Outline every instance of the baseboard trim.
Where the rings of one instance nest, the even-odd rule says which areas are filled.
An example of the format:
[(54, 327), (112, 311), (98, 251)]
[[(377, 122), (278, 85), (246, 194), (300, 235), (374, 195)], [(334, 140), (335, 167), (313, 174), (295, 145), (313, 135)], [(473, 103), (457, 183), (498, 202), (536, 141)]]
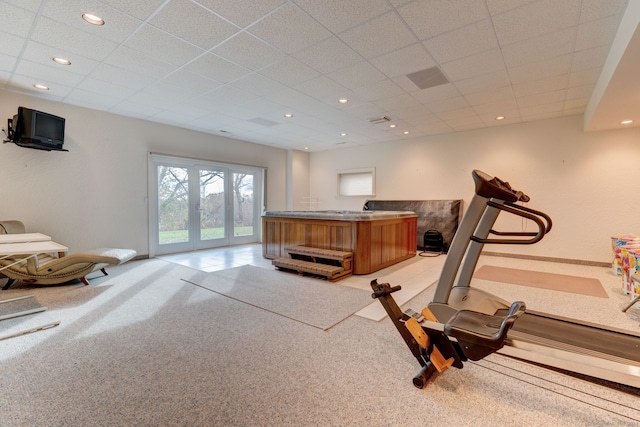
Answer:
[(494, 252), (482, 251), (481, 254), (488, 256), (504, 257), (508, 258), (525, 259), (540, 261), (560, 263), (580, 265), (590, 266), (605, 267), (611, 267), (611, 263), (592, 261), (550, 257), (527, 255)]

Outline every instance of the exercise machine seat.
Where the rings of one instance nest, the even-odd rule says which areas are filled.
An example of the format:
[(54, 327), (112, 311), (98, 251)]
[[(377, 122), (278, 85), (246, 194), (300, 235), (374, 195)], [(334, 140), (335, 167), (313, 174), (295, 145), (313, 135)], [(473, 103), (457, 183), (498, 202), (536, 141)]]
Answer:
[(460, 310), (445, 324), (444, 329), (445, 334), (456, 338), (463, 348), (463, 351), (468, 358), (472, 360), (479, 360), (488, 355), (502, 348), (508, 332), (511, 328), (518, 317), (524, 313), (526, 309), (525, 303), (520, 301), (516, 301), (511, 306), (509, 311), (506, 316), (495, 316), (468, 310)]

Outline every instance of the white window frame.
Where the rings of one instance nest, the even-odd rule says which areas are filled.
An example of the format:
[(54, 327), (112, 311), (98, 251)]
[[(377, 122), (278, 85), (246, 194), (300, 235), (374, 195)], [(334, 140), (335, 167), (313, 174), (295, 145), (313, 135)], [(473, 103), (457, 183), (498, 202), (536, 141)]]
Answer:
[(337, 174), (337, 191), (339, 196), (353, 197), (368, 196), (375, 196), (375, 168), (362, 168), (358, 169), (354, 169), (338, 171)]

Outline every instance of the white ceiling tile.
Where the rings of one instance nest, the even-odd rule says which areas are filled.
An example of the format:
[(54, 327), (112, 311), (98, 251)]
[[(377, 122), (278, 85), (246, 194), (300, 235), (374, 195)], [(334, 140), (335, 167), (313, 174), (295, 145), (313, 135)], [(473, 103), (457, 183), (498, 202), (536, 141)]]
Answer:
[(336, 37), (331, 37), (315, 45), (296, 53), (294, 57), (323, 74), (327, 74), (334, 71), (356, 63), (362, 60), (362, 57), (342, 41)]
[(285, 55), (279, 50), (270, 46), (252, 35), (244, 32), (243, 31), (221, 45), (212, 50), (213, 53), (222, 57), (233, 63), (252, 70), (257, 70), (282, 59)]
[(558, 102), (559, 101), (565, 101), (567, 91), (564, 89), (551, 92), (540, 93), (526, 96), (517, 97), (518, 105), (523, 108), (526, 107), (534, 107), (540, 105), (546, 105)]
[(173, 0), (148, 22), (154, 26), (177, 36), (202, 48), (208, 50), (239, 31), (238, 27), (226, 21), (204, 8), (196, 4), (189, 0)]
[(521, 7), (527, 4), (539, 0), (486, 0), (487, 6), (492, 16), (493, 15), (497, 15), (508, 11), (514, 9)]
[(253, 94), (258, 97), (281, 91), (285, 86), (281, 83), (268, 77), (259, 74), (251, 73), (231, 83), (229, 83), (235, 87), (240, 88)]
[(586, 49), (573, 54), (571, 70), (573, 71), (577, 71), (602, 67), (608, 54), (608, 49), (605, 47), (596, 47), (598, 48)]
[(475, 22), (489, 18), (488, 12), (483, 0), (450, 0), (446, 1), (434, 0), (427, 0), (425, 1), (416, 1), (398, 9), (398, 12), (420, 40), (425, 40), (431, 37), (460, 28)]
[(618, 16), (610, 16), (605, 18), (585, 23), (579, 25), (577, 38), (575, 47), (577, 51), (603, 46), (609, 47), (615, 36), (618, 28), (619, 20)]
[[(53, 47), (35, 42), (29, 42), (26, 47), (21, 58), (44, 65), (53, 65), (64, 68), (65, 70), (73, 73), (86, 74), (91, 72), (96, 67), (99, 62), (95, 60), (70, 52), (58, 47)], [(53, 57), (64, 58), (71, 61), (71, 65), (67, 66), (56, 64), (52, 59)]]
[(289, 3), (248, 28), (248, 31), (279, 49), (291, 54), (312, 45), (330, 37), (331, 33), (316, 21), (303, 12), (297, 7)]
[(117, 96), (110, 96), (107, 94), (87, 90), (76, 87), (66, 96), (65, 101), (74, 104), (94, 109), (103, 110), (108, 110), (121, 102), (121, 98)]
[(519, 8), (494, 16), (493, 20), (497, 36), (501, 46), (563, 29), (578, 24), (581, 6), (581, 0), (542, 0), (530, 3)]
[(594, 68), (590, 69), (575, 71), (571, 71), (569, 78), (568, 87), (571, 87), (587, 85), (595, 85), (600, 75), (601, 69), (599, 68)]
[(588, 98), (590, 97), (593, 90), (593, 85), (584, 85), (582, 86), (578, 86), (572, 87), (567, 89), (566, 99), (569, 100), (571, 99)]
[(370, 101), (374, 101), (389, 98), (403, 94), (405, 92), (396, 84), (390, 80), (384, 80), (373, 84), (360, 87), (353, 91)]
[(136, 102), (128, 101), (124, 101), (109, 110), (110, 112), (136, 118), (144, 119), (148, 119), (149, 117), (162, 111), (162, 109), (146, 104), (141, 104)]
[(213, 54), (207, 53), (199, 57), (185, 66), (185, 69), (220, 82), (229, 82), (237, 79), (251, 72), (250, 70), (230, 62), (225, 59)]
[(389, 6), (385, 0), (324, 0), (320, 2), (316, 0), (294, 0), (303, 10), (314, 18), (331, 31), (336, 34), (358, 25), (390, 10)]
[(169, 34), (154, 27), (149, 25), (145, 25), (134, 35), (126, 41), (125, 45), (131, 48), (139, 51), (145, 54), (171, 64), (182, 65), (204, 53), (204, 50)]
[(445, 116), (449, 118), (453, 117), (452, 112), (467, 112), (466, 115), (475, 114), (469, 104), (463, 96), (453, 98), (443, 99), (436, 101), (424, 102), (422, 103), (439, 117), (442, 118)]
[(455, 87), (463, 94), (468, 94), (476, 92), (483, 92), (487, 90), (491, 90), (507, 86), (511, 84), (507, 70), (498, 70), (498, 71), (478, 76), (472, 77), (468, 79), (459, 80), (454, 83)]
[(148, 78), (140, 74), (117, 67), (113, 65), (102, 63), (88, 76), (104, 82), (113, 84), (136, 90), (139, 90), (143, 88), (148, 84)]
[(281, 61), (260, 70), (260, 74), (264, 75), (285, 84), (294, 85), (317, 77), (321, 74), (312, 68), (292, 57), (286, 57)]
[(418, 71), (436, 66), (436, 63), (432, 57), (420, 43), (416, 43), (411, 45), (371, 59), (370, 62), (386, 75), (391, 78), (402, 76)]
[[(479, 113), (480, 118), (481, 118), (487, 127), (492, 127), (510, 124), (518, 123), (522, 122), (518, 108), (511, 111), (509, 110), (499, 110), (496, 112), (490, 112), (485, 114)], [(505, 118), (497, 121), (496, 119), (497, 115)]]
[(0, 31), (0, 52), (10, 56), (17, 57), (21, 52), (26, 41), (26, 39), (18, 36)]
[(133, 95), (137, 90), (109, 82), (107, 82), (90, 77), (85, 77), (75, 88), (83, 91), (92, 93), (97, 97), (105, 95), (118, 99), (126, 98)]
[(533, 64), (527, 64), (522, 66), (509, 68), (508, 71), (512, 83), (515, 84), (526, 81), (537, 80), (552, 76), (570, 73), (572, 61), (572, 55), (565, 55), (563, 56), (549, 59)]
[(204, 6), (237, 25), (244, 28), (266, 15), (267, 15), (287, 2), (287, 0), (235, 0), (231, 1), (227, 0), (197, 0), (200, 4)]
[(486, 118), (489, 117), (494, 121), (496, 117), (501, 116), (513, 119), (519, 119), (519, 110), (515, 98), (513, 101), (492, 103), (479, 105), (475, 105), (472, 107), (485, 123), (487, 122)]
[(475, 114), (467, 116), (458, 116), (454, 118), (450, 119), (444, 119), (445, 123), (449, 126), (456, 131), (461, 131), (465, 130), (476, 129), (484, 127), (484, 122), (478, 115)]
[(412, 93), (413, 97), (422, 103), (426, 105), (437, 101), (461, 97), (461, 95), (455, 85), (451, 84), (445, 84), (418, 91), (418, 92)]
[(580, 22), (586, 22), (612, 15), (617, 15), (624, 11), (627, 5), (629, 0), (583, 0), (580, 18)]
[(525, 96), (548, 92), (551, 92), (565, 88), (567, 86), (568, 76), (566, 73), (561, 75), (553, 76), (538, 80), (521, 82), (513, 85), (513, 93), (519, 98)]
[(337, 98), (347, 91), (343, 86), (326, 76), (321, 76), (294, 86), (295, 89), (316, 99), (324, 99), (328, 97), (333, 97)]
[[(46, 0), (43, 12), (43, 16), (54, 20), (92, 35), (97, 38), (105, 38), (120, 44), (143, 23), (142, 21), (96, 0)], [(82, 19), (82, 14), (86, 12), (91, 13), (101, 17), (105, 21), (105, 25), (97, 26), (90, 24)]]
[[(0, 53), (0, 71), (2, 71), (8, 73), (12, 71), (13, 71), (14, 66), (16, 63), (16, 59), (15, 57), (3, 54)], [(7, 79), (8, 81), (8, 76)]]
[(507, 67), (514, 67), (537, 62), (547, 59), (571, 53), (574, 49), (577, 31), (577, 27), (574, 26), (569, 28), (502, 46), (502, 51), (505, 63)]
[(508, 104), (512, 104), (513, 108), (517, 106), (515, 101), (514, 92), (511, 86), (505, 86), (498, 88), (486, 89), (482, 91), (478, 91), (467, 94), (464, 97), (471, 106), (476, 106), (495, 103)]
[(45, 17), (41, 17), (32, 35), (32, 40), (46, 45), (60, 47), (68, 51), (96, 60), (103, 60), (117, 47), (117, 43), (83, 31)]
[(204, 96), (203, 99), (209, 98), (213, 100), (218, 103), (224, 104), (225, 103), (242, 103), (248, 100), (254, 99), (256, 96), (249, 92), (233, 86), (228, 84), (215, 89)]
[[(285, 148), (302, 149), (301, 143), (319, 150), (338, 148), (339, 141), (353, 146), (415, 138), (419, 136), (583, 113), (606, 57), (628, 0), (337, 0), (42, 0), (0, 0), (0, 45), (0, 87), (12, 92), (103, 110), (210, 133)], [(437, 66), (454, 82), (422, 90), (407, 78), (407, 74)], [(78, 15), (88, 9), (105, 16), (107, 26), (89, 27)], [(369, 119), (388, 114), (400, 128), (370, 125)], [(40, 93), (32, 87), (35, 79), (47, 79), (52, 90)], [(69, 57), (73, 65), (64, 68), (50, 61), (53, 55)], [(281, 124), (271, 127), (253, 123), (253, 118)], [(284, 112), (294, 112), (294, 120), (283, 120)], [(338, 97), (348, 97), (349, 104), (337, 104)], [(494, 119), (499, 114), (508, 117), (500, 123)], [(499, 37), (493, 36), (491, 21)], [(348, 137), (338, 136), (347, 129)]]
[(445, 75), (449, 80), (454, 82), (485, 74), (502, 71), (505, 67), (500, 49), (493, 50), (484, 52), (442, 64), (441, 67)]
[(125, 46), (122, 46), (106, 59), (105, 63), (127, 70), (156, 79), (160, 79), (174, 70), (175, 66), (157, 59)]
[(460, 58), (473, 55), (477, 53), (486, 51), (498, 48), (498, 44), (490, 18), (466, 26), (429, 39), (424, 41), (424, 45), (432, 56), (440, 63), (448, 62)]
[(4, 0), (4, 4), (5, 3), (15, 6), (19, 6), (19, 7), (33, 12), (37, 12), (40, 8), (41, 4), (43, 0)]
[(579, 98), (567, 99), (564, 104), (564, 109), (563, 107), (564, 112), (571, 111), (580, 110), (577, 112), (583, 112), (587, 105), (589, 101), (591, 95), (590, 92), (588, 97)]
[(339, 70), (329, 74), (328, 77), (349, 89), (354, 89), (359, 87), (376, 83), (385, 79), (387, 77), (366, 61), (362, 61), (358, 63)]
[(396, 110), (400, 110), (404, 108), (409, 109), (420, 109), (424, 106), (412, 96), (408, 94), (403, 94), (396, 96), (379, 100), (373, 103), (378, 106), (382, 109), (388, 111)]
[(134, 0), (136, 1), (128, 0), (100, 0), (101, 2), (106, 4), (125, 13), (135, 17), (141, 20), (145, 20), (163, 4), (167, 0)]
[[(42, 83), (47, 82), (48, 87), (53, 87), (54, 85), (63, 85), (72, 87), (78, 84), (82, 79), (84, 75), (69, 72), (58, 67), (45, 65), (23, 60), (21, 61), (16, 69), (16, 73), (33, 79), (33, 83)], [(55, 65), (52, 60), (50, 64)]]
[(272, 94), (270, 97), (273, 101), (286, 106), (296, 107), (301, 104), (309, 102), (313, 99), (308, 95), (302, 93), (297, 90), (287, 87), (279, 92)]
[(0, 27), (2, 31), (11, 34), (21, 37), (27, 37), (32, 28), (32, 25), (35, 19), (36, 15), (35, 13), (16, 6), (4, 3), (0, 3)]
[[(34, 77), (17, 74), (13, 74), (10, 82), (12, 86), (18, 89), (18, 92), (37, 97), (53, 100), (62, 101), (62, 99), (70, 93), (73, 88), (70, 86), (66, 86), (62, 84), (51, 84), (48, 80), (38, 81), (34, 81)], [(33, 87), (37, 82), (49, 86), (50, 90), (41, 90)]]
[(222, 83), (191, 72), (184, 69), (180, 69), (173, 72), (164, 78), (162, 82), (170, 84), (174, 86), (181, 87), (187, 90), (195, 92), (206, 92), (219, 87)]
[(357, 52), (366, 58), (372, 58), (415, 43), (416, 41), (415, 37), (407, 28), (395, 13), (390, 12), (386, 14), (371, 20), (361, 25), (346, 31), (340, 35), (340, 38), (348, 44)]
[(558, 117), (560, 112), (561, 114), (564, 109), (564, 102), (561, 101), (545, 104), (536, 105), (528, 107), (521, 107), (520, 111), (521, 115), (523, 121), (530, 121), (539, 120), (547, 118)]

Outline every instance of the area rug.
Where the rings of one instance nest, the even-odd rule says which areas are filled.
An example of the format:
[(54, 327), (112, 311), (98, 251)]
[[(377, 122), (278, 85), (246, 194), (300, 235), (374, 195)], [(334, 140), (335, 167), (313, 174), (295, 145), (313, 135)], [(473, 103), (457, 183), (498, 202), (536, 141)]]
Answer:
[(46, 310), (46, 307), (42, 307), (34, 297), (29, 295), (30, 296), (24, 296), (0, 300), (0, 320), (9, 319), (41, 312)]
[(233, 299), (290, 319), (324, 330), (328, 330), (372, 302), (370, 292), (320, 280), (304, 277), (289, 273), (247, 265), (200, 275), (182, 280)]
[(483, 265), (474, 274), (472, 278), (538, 288), (579, 294), (602, 298), (608, 298), (607, 293), (599, 280), (590, 278), (518, 269), (501, 267), (488, 265)]

